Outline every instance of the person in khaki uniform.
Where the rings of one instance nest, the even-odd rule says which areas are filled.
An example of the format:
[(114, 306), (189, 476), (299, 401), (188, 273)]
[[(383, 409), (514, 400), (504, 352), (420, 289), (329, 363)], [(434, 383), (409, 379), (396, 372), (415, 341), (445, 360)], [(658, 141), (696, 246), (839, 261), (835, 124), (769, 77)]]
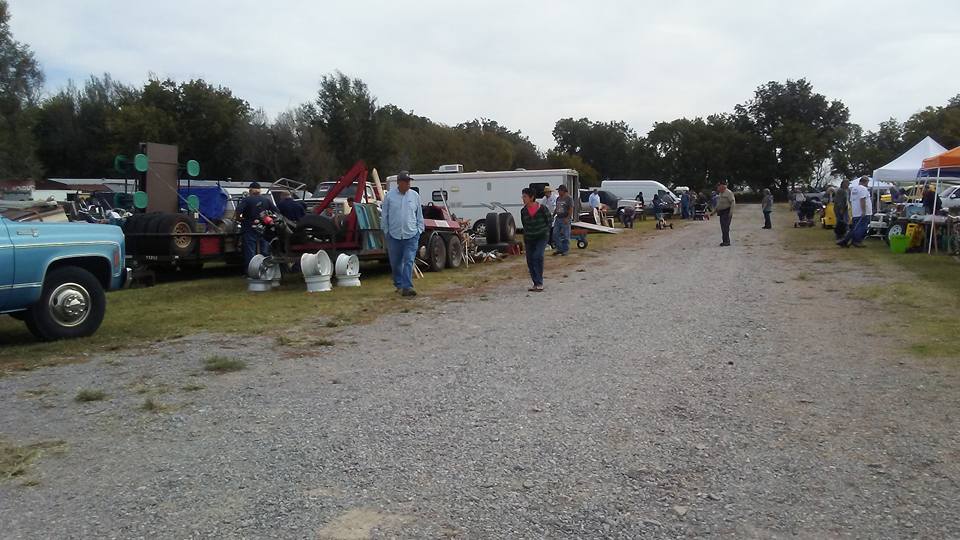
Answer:
[(732, 219), (732, 212), (736, 203), (734, 195), (727, 187), (726, 181), (721, 181), (717, 187), (717, 203), (714, 211), (719, 217), (722, 235), (722, 240), (721, 247), (731, 246), (729, 232)]

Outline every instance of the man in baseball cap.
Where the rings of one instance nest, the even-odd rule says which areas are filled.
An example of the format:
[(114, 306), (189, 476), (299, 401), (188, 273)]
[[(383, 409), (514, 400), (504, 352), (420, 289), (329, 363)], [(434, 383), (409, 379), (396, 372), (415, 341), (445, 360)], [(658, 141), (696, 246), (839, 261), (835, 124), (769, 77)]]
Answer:
[(260, 233), (253, 228), (254, 223), (265, 209), (280, 213), (272, 199), (261, 194), (261, 185), (257, 182), (250, 182), (248, 189), (248, 195), (240, 201), (235, 212), (236, 218), (241, 224), (241, 233), (242, 249), (245, 269), (253, 257), (257, 254), (270, 255), (270, 248), (269, 243), (265, 241)]
[(410, 188), (412, 178), (407, 171), (401, 171), (396, 178), (396, 188), (388, 192), (382, 204), (381, 215), (381, 223), (387, 243), (387, 250), (396, 289), (405, 297), (417, 296), (413, 286), (413, 270), (420, 234), (425, 230), (422, 211), (422, 203), (418, 192)]
[(574, 214), (574, 202), (572, 198), (568, 193), (566, 185), (562, 184), (557, 187), (558, 192), (558, 196), (555, 203), (554, 212), (553, 237), (555, 245), (553, 255), (559, 255), (564, 256), (569, 250), (569, 244), (571, 233), (571, 228), (572, 218)]

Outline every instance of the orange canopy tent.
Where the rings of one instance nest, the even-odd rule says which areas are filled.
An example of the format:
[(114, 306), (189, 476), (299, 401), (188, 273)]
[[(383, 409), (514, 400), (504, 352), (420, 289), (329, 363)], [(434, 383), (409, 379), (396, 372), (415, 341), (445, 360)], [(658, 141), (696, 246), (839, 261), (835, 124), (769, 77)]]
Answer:
[(922, 169), (930, 169), (954, 167), (960, 167), (960, 147), (958, 147), (943, 153), (923, 160), (922, 165)]
[[(922, 167), (925, 170), (929, 170), (936, 169), (936, 182), (935, 193), (939, 193), (941, 178), (941, 169), (960, 167), (960, 146), (956, 148), (932, 157), (923, 160)], [(931, 216), (931, 220), (930, 235), (928, 247), (928, 254), (932, 252), (934, 243), (933, 239), (936, 226), (936, 220), (935, 216)], [(933, 210), (936, 215), (937, 205), (939, 198), (935, 196)]]

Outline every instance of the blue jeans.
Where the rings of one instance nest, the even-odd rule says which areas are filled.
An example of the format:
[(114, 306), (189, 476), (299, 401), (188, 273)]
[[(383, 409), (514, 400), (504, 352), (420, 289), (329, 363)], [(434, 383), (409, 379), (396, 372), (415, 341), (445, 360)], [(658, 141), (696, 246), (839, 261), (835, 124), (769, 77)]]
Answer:
[(565, 253), (569, 251), (569, 246), (571, 234), (571, 227), (570, 223), (564, 223), (562, 218), (556, 218), (553, 228), (553, 238), (557, 253)]
[(530, 241), (524, 240), (526, 260), (530, 276), (532, 281), (535, 286), (543, 286), (544, 253), (547, 242), (547, 238)]
[(251, 260), (258, 253), (266, 256), (270, 256), (270, 247), (268, 242), (258, 233), (251, 229), (242, 232), (242, 247), (244, 262), (244, 272)]
[(413, 268), (419, 241), (419, 234), (411, 238), (402, 240), (393, 238), (388, 234), (386, 234), (388, 255), (391, 267), (394, 286), (400, 289), (413, 289)]
[(865, 239), (871, 217), (871, 216), (864, 215), (859, 217), (854, 217), (846, 235), (838, 242), (845, 245), (849, 243), (860, 244)]

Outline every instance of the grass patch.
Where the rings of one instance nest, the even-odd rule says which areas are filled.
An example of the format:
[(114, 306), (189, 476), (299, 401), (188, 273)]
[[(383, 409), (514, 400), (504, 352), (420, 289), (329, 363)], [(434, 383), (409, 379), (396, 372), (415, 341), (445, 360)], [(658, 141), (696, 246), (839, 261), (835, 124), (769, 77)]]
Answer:
[(182, 387), (181, 386), (181, 390), (187, 392), (194, 392), (206, 389), (206, 385), (196, 384), (189, 384)]
[(296, 339), (284, 335), (280, 335), (275, 338), (275, 342), (277, 346), (284, 347), (291, 346), (296, 343)]
[[(65, 441), (48, 441), (22, 446), (13, 445), (0, 440), (0, 480), (6, 480), (23, 476), (30, 470), (30, 466), (46, 452), (64, 451)], [(36, 485), (37, 480), (27, 480), (21, 485)]]
[(207, 359), (204, 364), (204, 370), (209, 372), (222, 373), (241, 371), (246, 368), (246, 363), (241, 360), (231, 358), (223, 356), (214, 356)]
[(314, 346), (325, 347), (331, 347), (335, 345), (335, 341), (328, 339), (323, 338), (315, 340), (310, 344)]
[(74, 399), (78, 402), (90, 402), (101, 401), (106, 398), (106, 393), (101, 390), (86, 389), (79, 390)]
[(811, 258), (825, 254), (835, 264), (854, 265), (859, 275), (870, 278), (871, 283), (856, 288), (848, 293), (848, 297), (872, 303), (878, 311), (890, 314), (895, 318), (895, 327), (885, 329), (886, 334), (893, 332), (901, 342), (904, 350), (918, 357), (931, 358), (957, 358), (956, 336), (960, 334), (960, 283), (957, 278), (960, 266), (953, 257), (944, 255), (928, 255), (924, 253), (892, 254), (884, 242), (876, 239), (868, 239), (865, 249), (845, 249), (835, 246), (833, 232), (814, 229), (787, 229), (784, 233), (790, 248)]
[(795, 278), (796, 280), (801, 281), (808, 281), (812, 278), (810, 274), (805, 272), (800, 272)]
[(139, 408), (143, 411), (150, 412), (157, 412), (161, 409), (161, 405), (160, 405), (151, 398), (147, 398)]
[[(147, 349), (147, 344), (162, 343), (185, 336), (206, 332), (250, 336), (250, 313), (258, 313), (258, 334), (270, 336), (292, 328), (313, 329), (320, 325), (334, 328), (350, 324), (363, 324), (383, 315), (410, 308), (409, 301), (395, 294), (389, 267), (363, 264), (362, 288), (337, 288), (324, 294), (307, 294), (299, 276), (289, 276), (281, 287), (268, 293), (246, 293), (246, 279), (229, 268), (211, 268), (196, 279), (161, 283), (151, 287), (109, 292), (106, 318), (97, 333), (88, 338), (45, 343), (36, 342), (22, 323), (10, 317), (0, 317), (0, 373), (84, 361), (101, 353), (138, 348)], [(436, 300), (451, 300), (474, 294), (501, 283), (526, 278), (524, 259), (520, 256), (492, 263), (477, 264), (436, 273), (429, 272), (415, 282), (417, 291)], [(637, 223), (636, 229), (617, 235), (590, 235), (589, 248), (582, 250), (573, 248), (563, 262), (552, 260), (547, 263), (547, 279), (556, 279), (571, 265), (620, 245), (636, 245), (639, 239), (652, 233), (653, 220)], [(197, 313), (213, 313), (217, 316), (196, 316)]]

